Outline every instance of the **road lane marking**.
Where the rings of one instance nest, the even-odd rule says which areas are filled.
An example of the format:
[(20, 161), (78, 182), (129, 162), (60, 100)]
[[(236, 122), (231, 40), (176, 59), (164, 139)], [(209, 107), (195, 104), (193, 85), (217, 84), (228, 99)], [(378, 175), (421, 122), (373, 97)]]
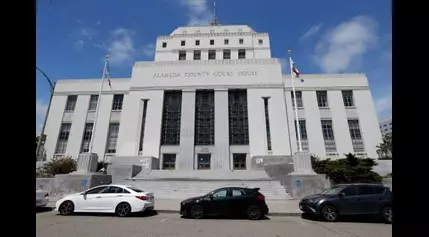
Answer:
[(165, 221), (169, 218), (164, 218), (163, 221), (162, 219), (160, 223), (166, 222)]

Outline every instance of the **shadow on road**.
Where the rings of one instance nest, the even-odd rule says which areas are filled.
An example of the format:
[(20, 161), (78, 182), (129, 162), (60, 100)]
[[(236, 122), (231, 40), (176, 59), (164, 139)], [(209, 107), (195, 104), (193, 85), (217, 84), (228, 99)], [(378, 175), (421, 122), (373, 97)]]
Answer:
[[(73, 216), (92, 216), (109, 217), (117, 217), (116, 214), (112, 213), (74, 213), (70, 215)], [(132, 213), (129, 217), (149, 217), (158, 215), (158, 214), (155, 210), (151, 210), (151, 211), (140, 212), (136, 213)], [(59, 215), (61, 214), (56, 214)]]
[[(363, 216), (348, 216), (340, 217), (338, 220), (338, 222), (344, 222), (363, 223), (372, 223), (385, 224), (385, 222), (380, 218), (376, 216), (367, 216), (361, 215)], [(302, 218), (308, 220), (324, 222), (319, 216), (315, 216), (306, 214), (302, 214), (301, 217)]]
[[(207, 216), (202, 219), (213, 220), (250, 220), (246, 217), (238, 216)], [(267, 216), (263, 216), (258, 220), (257, 221), (269, 220), (271, 219)], [(191, 219), (193, 218), (181, 216), (182, 219)]]
[(35, 212), (37, 213), (41, 213), (53, 211), (54, 208), (50, 207), (35, 207)]

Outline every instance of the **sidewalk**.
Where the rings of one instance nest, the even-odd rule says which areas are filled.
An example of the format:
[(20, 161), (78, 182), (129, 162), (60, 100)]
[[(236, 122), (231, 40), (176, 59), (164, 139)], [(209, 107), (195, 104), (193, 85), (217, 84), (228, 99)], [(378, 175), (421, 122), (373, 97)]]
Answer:
[[(274, 216), (300, 216), (302, 213), (299, 208), (298, 204), (299, 200), (267, 200), (266, 202), (269, 208), (269, 214), (267, 215)], [(178, 213), (180, 208), (180, 204), (181, 200), (155, 199), (155, 210), (160, 213)], [(59, 199), (52, 196), (48, 205), (50, 207), (55, 207), (55, 202)]]

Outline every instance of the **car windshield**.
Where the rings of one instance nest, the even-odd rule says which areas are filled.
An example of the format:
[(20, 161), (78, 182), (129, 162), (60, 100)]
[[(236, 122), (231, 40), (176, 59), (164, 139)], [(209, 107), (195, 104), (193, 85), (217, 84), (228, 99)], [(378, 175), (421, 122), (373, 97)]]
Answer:
[(337, 186), (326, 190), (321, 193), (321, 194), (326, 195), (335, 195), (341, 192), (345, 187), (343, 186)]

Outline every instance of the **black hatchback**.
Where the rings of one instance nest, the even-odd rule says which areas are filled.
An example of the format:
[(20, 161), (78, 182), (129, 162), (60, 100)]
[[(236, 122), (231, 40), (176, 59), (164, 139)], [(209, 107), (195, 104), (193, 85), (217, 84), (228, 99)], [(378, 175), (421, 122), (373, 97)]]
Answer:
[(380, 215), (387, 223), (392, 223), (393, 217), (393, 212), (392, 208), (393, 204), (393, 194), (389, 189), (380, 184), (358, 184), (348, 184), (338, 185), (326, 190), (320, 194), (304, 197), (299, 203), (299, 207), (304, 213), (316, 215), (320, 215), (324, 220), (332, 222), (337, 220), (339, 216), (354, 215)]
[(265, 197), (259, 192), (259, 188), (228, 187), (224, 187), (215, 190), (205, 195), (187, 199), (181, 202), (180, 210), (180, 214), (185, 217), (190, 217), (195, 219), (199, 219), (205, 216), (236, 215), (245, 216), (252, 220), (256, 220), (268, 214), (269, 209), (265, 201)]

